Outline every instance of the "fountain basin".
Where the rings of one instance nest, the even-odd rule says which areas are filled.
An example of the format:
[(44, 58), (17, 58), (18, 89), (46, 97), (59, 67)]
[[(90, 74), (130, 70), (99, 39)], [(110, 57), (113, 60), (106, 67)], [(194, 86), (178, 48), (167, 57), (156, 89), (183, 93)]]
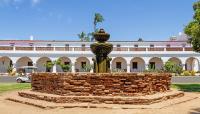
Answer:
[(32, 76), (32, 91), (40, 92), (59, 95), (66, 96), (137, 96), (154, 94), (160, 92), (165, 92), (170, 90), (171, 78), (171, 74), (163, 73), (34, 73)]

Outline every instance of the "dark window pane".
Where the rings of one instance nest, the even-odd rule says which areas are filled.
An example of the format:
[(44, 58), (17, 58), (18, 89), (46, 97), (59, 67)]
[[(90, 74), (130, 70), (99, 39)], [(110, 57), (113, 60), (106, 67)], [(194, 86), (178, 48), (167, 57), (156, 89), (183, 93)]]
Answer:
[(134, 69), (138, 69), (138, 63), (137, 62), (133, 62), (132, 65), (133, 70)]
[(116, 62), (116, 67), (117, 69), (121, 69), (121, 62)]

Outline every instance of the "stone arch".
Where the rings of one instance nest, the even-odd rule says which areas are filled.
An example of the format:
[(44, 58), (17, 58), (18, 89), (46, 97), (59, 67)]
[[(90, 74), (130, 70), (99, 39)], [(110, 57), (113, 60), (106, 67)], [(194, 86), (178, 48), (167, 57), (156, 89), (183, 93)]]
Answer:
[(12, 66), (13, 64), (12, 60), (8, 57), (6, 56), (2, 56), (4, 57), (0, 57), (0, 73), (7, 73), (8, 68)]
[(52, 67), (51, 69), (47, 69), (45, 66), (46, 63), (48, 62), (52, 62), (50, 58), (46, 57), (42, 57), (38, 59), (36, 63), (37, 71), (38, 72), (52, 72)]
[[(61, 61), (61, 64), (66, 64), (64, 65), (68, 64), (71, 64), (71, 62), (70, 58), (66, 57), (60, 57)], [(56, 65), (56, 71), (59, 72), (63, 72), (62, 67), (61, 69), (60, 65)]]
[(151, 68), (156, 68), (154, 69), (161, 70), (163, 67), (163, 62), (161, 58), (157, 57), (154, 57), (149, 60), (149, 64)]
[(16, 68), (19, 68), (25, 66), (33, 66), (33, 62), (31, 58), (27, 57), (23, 57), (19, 58), (16, 62)]
[(75, 71), (78, 72), (85, 72), (84, 67), (85, 66), (90, 65), (90, 62), (88, 58), (86, 57), (80, 57), (76, 59), (75, 66)]
[(168, 61), (174, 62), (176, 65), (182, 66), (182, 63), (180, 59), (176, 57), (172, 57), (171, 59), (170, 57)]
[(123, 70), (121, 71), (127, 72), (127, 61), (122, 57), (117, 57), (113, 59), (112, 62), (112, 66), (111, 64), (112, 71), (119, 70)]
[(130, 65), (131, 69), (130, 67), (131, 71), (132, 72), (143, 72), (145, 69), (145, 63), (144, 59), (143, 59), (139, 57), (135, 57), (131, 60)]
[(185, 65), (185, 70), (192, 71), (199, 71), (200, 67), (199, 69), (199, 60), (198, 59), (194, 57), (191, 57), (187, 59)]

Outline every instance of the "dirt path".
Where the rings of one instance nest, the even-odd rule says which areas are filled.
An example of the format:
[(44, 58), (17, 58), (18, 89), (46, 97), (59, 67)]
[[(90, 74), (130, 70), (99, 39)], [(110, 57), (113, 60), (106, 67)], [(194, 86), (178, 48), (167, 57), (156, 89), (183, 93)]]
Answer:
[[(56, 109), (46, 110), (31, 106), (23, 104), (17, 103), (10, 101), (4, 100), (5, 96), (10, 93), (6, 93), (0, 96), (0, 114), (200, 114), (200, 98), (194, 100), (179, 104), (165, 108), (161, 109), (97, 109), (99, 108), (95, 109), (76, 108), (66, 109)], [(194, 96), (198, 96), (200, 97), (200, 94), (198, 93), (192, 93), (189, 95)]]

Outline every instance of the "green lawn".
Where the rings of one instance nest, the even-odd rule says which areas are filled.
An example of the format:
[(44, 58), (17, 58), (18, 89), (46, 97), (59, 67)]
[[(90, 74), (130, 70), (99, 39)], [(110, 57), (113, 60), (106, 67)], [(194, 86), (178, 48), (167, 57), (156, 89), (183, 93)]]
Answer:
[(200, 84), (172, 84), (171, 87), (174, 88), (175, 88), (182, 91), (189, 92), (200, 92)]
[(30, 89), (31, 88), (31, 84), (29, 83), (0, 83), (0, 93), (1, 93), (9, 91), (17, 90)]

